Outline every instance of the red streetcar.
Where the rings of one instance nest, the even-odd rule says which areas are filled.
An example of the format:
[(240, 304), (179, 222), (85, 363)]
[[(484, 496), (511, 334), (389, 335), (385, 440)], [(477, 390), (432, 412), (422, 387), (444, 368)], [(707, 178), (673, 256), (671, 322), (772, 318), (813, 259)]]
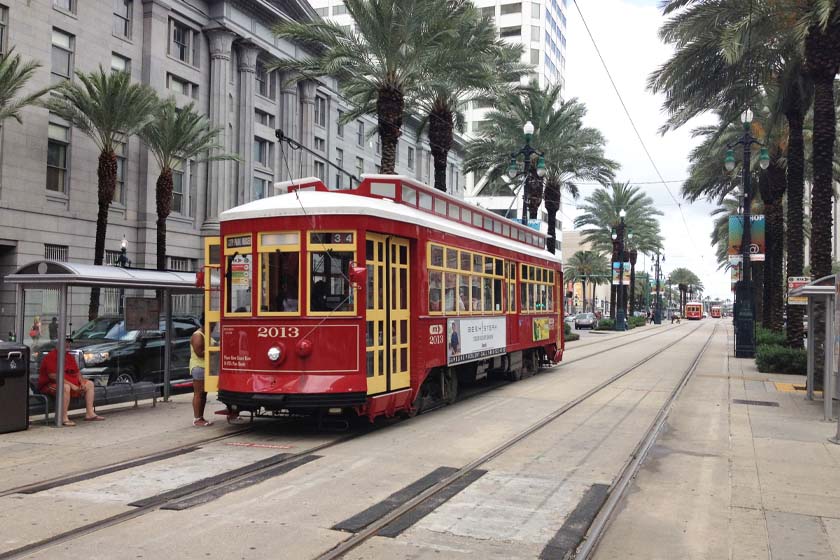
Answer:
[(703, 307), (702, 303), (698, 302), (688, 302), (685, 306), (686, 319), (691, 320), (701, 320), (703, 317)]
[[(561, 361), (563, 346), (561, 259), (545, 251), (545, 235), (403, 176), (371, 175), (352, 190), (331, 190), (315, 177), (275, 185), (280, 195), (248, 203), (220, 214), (220, 237), (207, 239), (206, 305), (210, 377), (218, 373), (218, 397), (231, 411), (329, 413), (351, 410), (370, 418), (413, 413), (457, 397), (459, 383), (481, 379), (491, 373), (503, 373), (515, 379), (538, 372), (541, 366)], [(208, 390), (213, 390), (216, 380), (208, 378)]]
[(710, 315), (713, 318), (721, 318), (721, 307), (719, 306), (711, 306)]

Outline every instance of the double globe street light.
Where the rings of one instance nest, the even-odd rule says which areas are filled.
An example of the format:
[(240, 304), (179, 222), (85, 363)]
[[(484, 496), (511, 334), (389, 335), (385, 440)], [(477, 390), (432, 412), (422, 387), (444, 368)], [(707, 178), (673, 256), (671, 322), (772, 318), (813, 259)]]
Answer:
[[(619, 269), (619, 279), (617, 299), (618, 308), (616, 311), (616, 318), (614, 326), (614, 330), (619, 331), (623, 331), (627, 329), (624, 297), (623, 281), (624, 255), (625, 249), (624, 242), (626, 225), (625, 224), (626, 211), (623, 208), (619, 213), (619, 224), (611, 231), (611, 238), (617, 244), (617, 248)], [(631, 230), (627, 234), (628, 239), (632, 240), (633, 234)]]
[(742, 174), (743, 190), (743, 205), (741, 259), (741, 279), (736, 283), (734, 312), (735, 334), (735, 356), (739, 358), (753, 358), (755, 354), (755, 341), (754, 337), (755, 321), (754, 290), (750, 274), (751, 236), (751, 203), (752, 199), (751, 184), (751, 146), (755, 144), (760, 146), (759, 165), (762, 170), (766, 170), (770, 164), (768, 149), (756, 138), (751, 133), (753, 114), (748, 107), (741, 117), (744, 133), (736, 142), (727, 145), (727, 150), (724, 162), (727, 171), (733, 171), (735, 167), (734, 147), (741, 145), (743, 149)]
[(536, 173), (539, 178), (545, 177), (546, 169), (544, 153), (537, 150), (530, 145), (535, 129), (532, 121), (527, 121), (523, 127), (523, 131), (525, 144), (518, 152), (511, 154), (511, 159), (507, 172), (509, 179), (514, 179), (519, 173), (517, 159), (520, 155), (524, 157), (524, 166), (523, 173), (524, 177), (523, 192), (523, 211), (521, 221), (522, 225), (528, 225), (528, 203), (531, 192), (531, 178), (530, 174), (531, 168), (531, 160), (534, 155), (539, 155), (536, 166)]

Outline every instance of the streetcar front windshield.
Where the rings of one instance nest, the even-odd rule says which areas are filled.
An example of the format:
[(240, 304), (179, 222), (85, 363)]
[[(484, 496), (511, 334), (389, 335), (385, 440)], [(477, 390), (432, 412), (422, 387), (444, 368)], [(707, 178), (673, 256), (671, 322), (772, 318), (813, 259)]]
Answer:
[(310, 251), (311, 278), (309, 294), (310, 298), (310, 310), (314, 312), (350, 312), (354, 311), (354, 306), (349, 278), (349, 267), (355, 256), (352, 252), (336, 251)]

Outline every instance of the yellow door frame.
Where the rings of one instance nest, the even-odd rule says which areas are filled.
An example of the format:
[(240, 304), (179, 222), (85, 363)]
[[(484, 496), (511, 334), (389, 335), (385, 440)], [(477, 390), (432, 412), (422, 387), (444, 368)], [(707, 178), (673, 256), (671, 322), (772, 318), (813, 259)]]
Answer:
[[(205, 392), (218, 392), (218, 385), (220, 366), (220, 342), (221, 334), (219, 324), (222, 306), (221, 295), (221, 254), (222, 250), (220, 236), (204, 238), (205, 260), (204, 273), (204, 314), (205, 320), (203, 325), (205, 336)], [(214, 246), (216, 250), (215, 259), (212, 253)]]

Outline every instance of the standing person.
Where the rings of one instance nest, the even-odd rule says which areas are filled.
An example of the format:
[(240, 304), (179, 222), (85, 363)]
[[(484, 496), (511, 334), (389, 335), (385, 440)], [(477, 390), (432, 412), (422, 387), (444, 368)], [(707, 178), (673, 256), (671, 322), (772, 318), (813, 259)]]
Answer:
[[(78, 397), (84, 395), (86, 408), (85, 421), (101, 421), (105, 419), (96, 413), (93, 406), (95, 394), (95, 389), (92, 382), (81, 377), (78, 364), (70, 352), (65, 351), (64, 366), (65, 371), (62, 410), (62, 425), (67, 426), (76, 426), (75, 422), (70, 420), (68, 414), (69, 404), (71, 397)], [(57, 392), (58, 346), (44, 356), (39, 367), (38, 389), (40, 393), (55, 396)], [(68, 335), (67, 342), (73, 342)]]
[(39, 316), (34, 316), (33, 324), (29, 332), (29, 335), (32, 340), (33, 344), (34, 345), (38, 343), (41, 333), (41, 322)]
[(204, 320), (204, 316), (201, 317), (201, 325), (192, 335), (190, 341), (190, 358), (189, 367), (193, 381), (194, 393), (192, 402), (194, 414), (193, 426), (198, 427), (206, 427), (212, 425), (212, 423), (203, 418), (206, 404), (207, 394), (205, 390), (205, 335), (203, 330)]
[(59, 326), (57, 322), (57, 318), (52, 316), (52, 319), (48, 326), (49, 336), (51, 341), (57, 340), (58, 336), (58, 330)]

